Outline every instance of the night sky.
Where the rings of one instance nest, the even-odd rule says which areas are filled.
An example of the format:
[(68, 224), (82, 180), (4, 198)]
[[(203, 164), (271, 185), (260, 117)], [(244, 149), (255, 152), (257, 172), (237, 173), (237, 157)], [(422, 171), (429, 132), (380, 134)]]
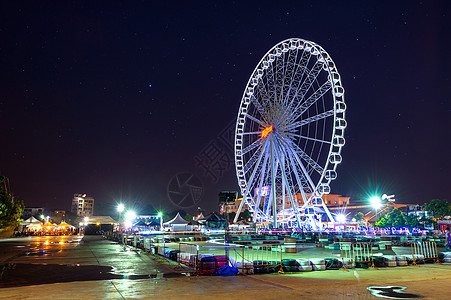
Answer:
[[(218, 208), (218, 191), (238, 189), (228, 128), (233, 128), (244, 88), (254, 68), (265, 53), (275, 44), (290, 37), (297, 37), (316, 42), (328, 52), (336, 63), (346, 94), (348, 125), (342, 163), (338, 168), (338, 177), (331, 186), (333, 192), (362, 199), (373, 193), (391, 193), (401, 203), (423, 203), (434, 198), (450, 198), (451, 98), (450, 93), (451, 1), (255, 1), (220, 2), (206, 1), (141, 2), (87, 1), (3, 1), (0, 5), (0, 140), (0, 173), (9, 177), (13, 194), (28, 206), (69, 209), (73, 193), (86, 193), (96, 198), (96, 205), (123, 202), (140, 208), (150, 203), (156, 208), (170, 211), (181, 208), (192, 213), (199, 205), (208, 212)], [(197, 185), (204, 189), (199, 202), (173, 204), (168, 197), (173, 177), (184, 178), (185, 174), (194, 174)], [(222, 157), (219, 170), (204, 155), (213, 149)]]

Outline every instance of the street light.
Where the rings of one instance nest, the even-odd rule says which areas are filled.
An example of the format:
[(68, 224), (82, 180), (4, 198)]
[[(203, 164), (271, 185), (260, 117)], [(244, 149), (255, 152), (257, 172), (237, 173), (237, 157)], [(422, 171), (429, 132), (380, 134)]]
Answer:
[(379, 197), (375, 196), (373, 197), (371, 197), (370, 200), (371, 205), (375, 208), (376, 212), (376, 221), (375, 225), (377, 223), (378, 219), (377, 215), (378, 213), (378, 209), (380, 209), (382, 207), (381, 200)]
[(133, 211), (127, 211), (125, 215), (125, 221), (124, 223), (125, 227), (129, 228), (132, 227), (132, 222), (136, 217), (136, 213)]
[(160, 231), (162, 231), (163, 227), (163, 214), (162, 212), (158, 212), (158, 216), (160, 221)]
[(345, 223), (346, 219), (346, 216), (344, 214), (341, 214), (337, 215), (337, 221), (340, 223)]
[(125, 208), (124, 204), (120, 203), (117, 207), (118, 215), (118, 220), (119, 224), (121, 222), (122, 212), (123, 212)]

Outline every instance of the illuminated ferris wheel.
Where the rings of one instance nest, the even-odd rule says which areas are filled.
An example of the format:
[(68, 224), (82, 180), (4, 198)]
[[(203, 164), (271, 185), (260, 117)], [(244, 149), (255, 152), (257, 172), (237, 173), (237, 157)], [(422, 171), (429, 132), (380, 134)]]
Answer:
[(253, 222), (271, 222), (275, 228), (281, 225), (318, 230), (322, 227), (322, 221), (334, 222), (334, 218), (322, 199), (323, 194), (330, 194), (330, 183), (337, 178), (336, 167), (342, 161), (341, 150), (345, 143), (344, 132), (346, 127), (344, 93), (339, 73), (332, 59), (324, 49), (313, 42), (297, 38), (291, 38), (278, 43), (267, 52), (256, 66), (245, 88), (238, 114), (235, 135), (235, 160), (237, 177), (243, 199), (235, 218), (235, 223), (245, 204), (253, 214)]

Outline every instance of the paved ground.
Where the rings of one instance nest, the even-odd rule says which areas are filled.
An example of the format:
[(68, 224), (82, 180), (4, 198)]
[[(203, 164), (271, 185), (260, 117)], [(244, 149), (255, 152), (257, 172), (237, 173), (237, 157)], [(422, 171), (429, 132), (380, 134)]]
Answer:
[(13, 270), (6, 270), (0, 282), (0, 299), (35, 299), (40, 297), (62, 299), (125, 299), (158, 297), (162, 299), (215, 299), (219, 297), (253, 299), (301, 298), (318, 299), (378, 299), (367, 291), (367, 287), (394, 285), (407, 287), (406, 292), (420, 294), (426, 299), (451, 299), (451, 265), (427, 265), (369, 270), (360, 269), (345, 271), (337, 271), (307, 272), (281, 275), (277, 274), (226, 277), (212, 276), (189, 277), (177, 274), (187, 271), (179, 268), (175, 263), (167, 262), (139, 252), (131, 251), (100, 237), (89, 236), (82, 239), (78, 237), (65, 238), (57, 237), (40, 237), (0, 240), (0, 264), (15, 263), (17, 268)]

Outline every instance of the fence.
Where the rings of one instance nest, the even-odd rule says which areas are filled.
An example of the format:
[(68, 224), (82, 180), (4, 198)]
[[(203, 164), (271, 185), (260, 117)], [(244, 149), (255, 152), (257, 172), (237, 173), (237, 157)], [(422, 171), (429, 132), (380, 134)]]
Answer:
[[(268, 267), (272, 271), (279, 271), (282, 267), (283, 249), (281, 245), (268, 244), (250, 245), (239, 245), (235, 244), (225, 245), (212, 245), (204, 246), (187, 243), (179, 243), (178, 262), (185, 265), (195, 267), (196, 271), (200, 271), (204, 270), (208, 264), (210, 271), (213, 267), (213, 259), (216, 263), (216, 267), (220, 266), (224, 261), (229, 262), (243, 273), (249, 274), (251, 269), (256, 272), (268, 272)], [(226, 247), (228, 250), (228, 256), (224, 255)], [(165, 250), (159, 250), (162, 254)]]
[(346, 267), (350, 268), (354, 267), (356, 263), (364, 263), (371, 264), (369, 268), (375, 269), (373, 255), (373, 244), (369, 243), (350, 243), (341, 242), (340, 245), (341, 254), (342, 258), (342, 262), (343, 266), (342, 269), (346, 269)]
[(198, 267), (199, 255), (199, 246), (194, 244), (184, 243), (179, 243), (179, 252), (177, 257), (177, 261), (188, 266), (193, 266), (195, 267), (197, 272)]
[(412, 256), (412, 261), (413, 259), (412, 265), (417, 265), (416, 261), (418, 260), (425, 259), (434, 259), (434, 263), (440, 263), (439, 261), (437, 248), (436, 243), (435, 241), (421, 241), (423, 242), (417, 241), (419, 242), (413, 243), (411, 244)]

